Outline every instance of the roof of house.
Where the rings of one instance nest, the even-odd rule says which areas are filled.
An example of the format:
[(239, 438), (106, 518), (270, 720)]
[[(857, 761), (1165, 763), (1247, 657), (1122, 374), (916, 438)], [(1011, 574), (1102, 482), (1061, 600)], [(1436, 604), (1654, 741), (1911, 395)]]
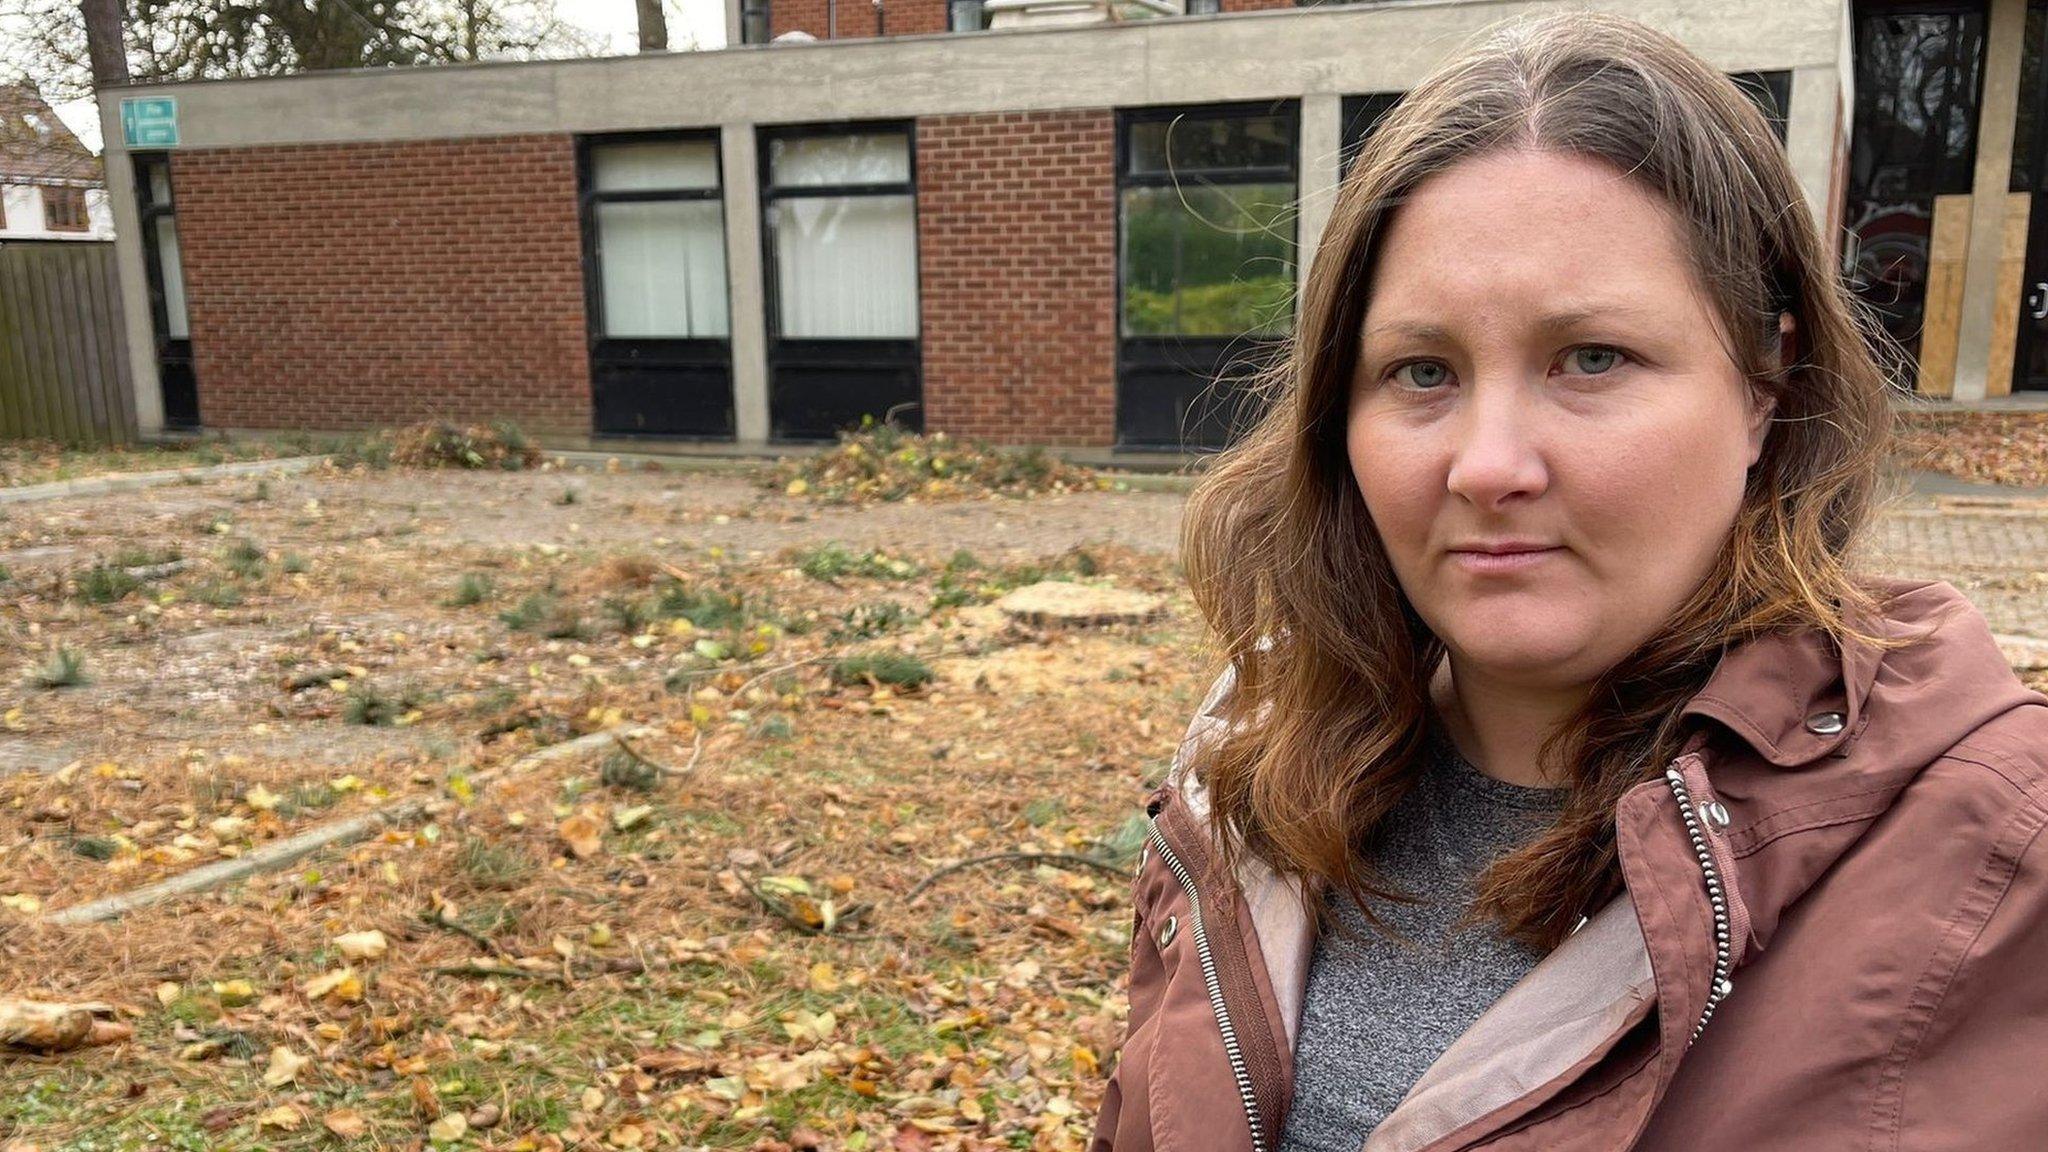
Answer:
[(18, 84), (0, 84), (0, 183), (23, 184), (86, 184), (100, 187), (104, 181), (101, 161), (76, 137), (33, 88)]

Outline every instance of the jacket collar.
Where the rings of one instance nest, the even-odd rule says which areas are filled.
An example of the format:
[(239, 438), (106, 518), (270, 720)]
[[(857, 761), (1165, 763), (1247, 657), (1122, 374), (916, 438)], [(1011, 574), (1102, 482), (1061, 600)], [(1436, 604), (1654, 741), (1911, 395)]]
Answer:
[[(1714, 719), (1748, 742), (1763, 759), (1779, 767), (1795, 767), (1837, 751), (1860, 730), (1882, 652), (1865, 644), (1836, 645), (1824, 632), (1806, 629), (1765, 634), (1726, 650), (1705, 685), (1682, 709), (1682, 715)], [(1865, 631), (1888, 632), (1888, 620), (1852, 610), (1846, 614), (1852, 627)], [(1917, 585), (1888, 580), (1874, 583), (1880, 597), (1890, 597)]]

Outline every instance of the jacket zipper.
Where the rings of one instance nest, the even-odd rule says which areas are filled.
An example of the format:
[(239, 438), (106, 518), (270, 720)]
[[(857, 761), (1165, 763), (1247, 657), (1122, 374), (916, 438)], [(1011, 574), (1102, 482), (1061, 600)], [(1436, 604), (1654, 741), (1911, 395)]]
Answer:
[(1266, 1152), (1266, 1144), (1250, 1073), (1223, 997), (1220, 978), (1212, 954), (1194, 878), (1168, 845), (1155, 817), (1150, 818), (1150, 837), (1163, 861), (1186, 893), (1191, 911), (1191, 929), (1207, 993), (1222, 1036), (1223, 1044), (1248, 1122), (1253, 1152)]
[(1691, 843), (1704, 877), (1715, 925), (1715, 954), (1714, 979), (1700, 1017), (1688, 1042), (1688, 1048), (1699, 1038), (1722, 1000), (1733, 991), (1731, 974), (1733, 949), (1730, 913), (1723, 882), (1694, 809), (1689, 789), (1679, 768), (1667, 768), (1665, 779), (1675, 796)]

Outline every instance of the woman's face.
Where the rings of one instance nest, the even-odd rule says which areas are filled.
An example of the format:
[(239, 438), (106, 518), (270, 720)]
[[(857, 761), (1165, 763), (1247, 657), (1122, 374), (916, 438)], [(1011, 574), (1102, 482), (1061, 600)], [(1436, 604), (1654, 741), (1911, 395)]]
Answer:
[(1679, 217), (1655, 195), (1600, 161), (1560, 153), (1519, 151), (1471, 158), (1423, 181), (1384, 226), (1348, 408), (1347, 451), (1356, 481), (1405, 593), (1460, 667), (1505, 683), (1563, 690), (1589, 682), (1655, 631), (1704, 580), (1734, 522), (1749, 466), (1759, 457), (1770, 405), (1753, 397), (1726, 349), (1723, 329), (1692, 270)]

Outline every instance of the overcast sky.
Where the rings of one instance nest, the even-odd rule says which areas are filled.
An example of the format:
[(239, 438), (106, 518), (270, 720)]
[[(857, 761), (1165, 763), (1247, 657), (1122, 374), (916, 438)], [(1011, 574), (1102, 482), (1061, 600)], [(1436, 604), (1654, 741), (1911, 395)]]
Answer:
[[(634, 54), (638, 44), (635, 0), (557, 0), (557, 12), (563, 19), (581, 27), (609, 43), (608, 55)], [(680, 47), (693, 40), (701, 49), (725, 46), (725, 11), (723, 0), (666, 0), (670, 42)], [(81, 100), (56, 106), (55, 111), (89, 147), (98, 153), (101, 143), (98, 120), (92, 100)]]

